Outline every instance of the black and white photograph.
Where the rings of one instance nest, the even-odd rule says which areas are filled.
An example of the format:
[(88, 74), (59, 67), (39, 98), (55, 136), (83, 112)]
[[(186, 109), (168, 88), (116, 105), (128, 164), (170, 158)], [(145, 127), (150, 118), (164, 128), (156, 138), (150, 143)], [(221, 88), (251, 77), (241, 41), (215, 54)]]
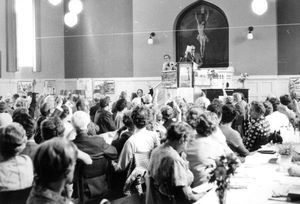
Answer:
[(0, 204), (281, 204), (300, 203), (300, 0), (0, 0)]

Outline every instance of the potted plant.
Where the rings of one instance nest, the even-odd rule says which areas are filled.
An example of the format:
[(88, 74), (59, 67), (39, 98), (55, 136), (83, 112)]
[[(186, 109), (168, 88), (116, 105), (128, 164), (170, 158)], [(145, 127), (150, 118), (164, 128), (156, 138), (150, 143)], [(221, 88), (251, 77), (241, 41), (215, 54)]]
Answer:
[(229, 187), (230, 181), (230, 177), (235, 173), (236, 169), (239, 165), (239, 162), (237, 158), (234, 154), (230, 154), (226, 156), (221, 156), (220, 158), (215, 161), (216, 162), (216, 166), (212, 172), (211, 171), (211, 176), (209, 180), (209, 182), (216, 182), (217, 187), (216, 190), (217, 195), (219, 199), (219, 203), (221, 204), (225, 204), (226, 202), (226, 197), (227, 191)]
[(244, 84), (246, 80), (249, 76), (248, 73), (241, 73), (239, 78), (238, 79), (239, 82), (242, 83), (242, 88), (246, 87), (245, 86)]

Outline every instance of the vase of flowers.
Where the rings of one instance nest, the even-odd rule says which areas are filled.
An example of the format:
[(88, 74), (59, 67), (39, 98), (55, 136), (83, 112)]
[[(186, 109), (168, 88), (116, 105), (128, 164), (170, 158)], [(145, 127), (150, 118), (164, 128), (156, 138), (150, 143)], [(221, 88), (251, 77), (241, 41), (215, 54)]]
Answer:
[(245, 88), (245, 82), (248, 77), (249, 77), (248, 73), (241, 73), (239, 78), (238, 79), (239, 82), (242, 83), (242, 88)]
[(292, 145), (287, 143), (288, 144), (284, 144), (278, 145), (278, 152), (279, 156), (278, 160), (279, 166), (279, 170), (283, 171), (287, 171), (287, 170), (291, 164), (292, 152), (293, 150)]
[(212, 86), (212, 81), (214, 78), (218, 78), (218, 74), (214, 69), (210, 69), (209, 71), (208, 69), (208, 77), (210, 80), (210, 86)]
[(221, 156), (220, 158), (215, 161), (216, 162), (216, 166), (212, 172), (211, 171), (211, 176), (209, 180), (209, 182), (216, 182), (217, 186), (216, 191), (219, 201), (220, 204), (225, 204), (226, 202), (226, 197), (227, 191), (229, 187), (230, 181), (230, 177), (235, 173), (236, 169), (239, 165), (239, 162), (237, 158), (234, 154), (230, 154), (226, 156)]

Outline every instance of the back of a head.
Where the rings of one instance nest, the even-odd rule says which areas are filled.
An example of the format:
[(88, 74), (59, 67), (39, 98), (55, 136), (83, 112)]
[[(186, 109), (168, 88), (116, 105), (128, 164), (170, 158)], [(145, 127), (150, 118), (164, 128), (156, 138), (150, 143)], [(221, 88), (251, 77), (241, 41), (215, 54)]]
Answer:
[(183, 122), (178, 122), (171, 124), (167, 131), (167, 139), (171, 141), (178, 141), (182, 139), (182, 140), (187, 141), (190, 137), (192, 134), (192, 128), (187, 124)]
[(63, 137), (64, 129), (65, 131), (64, 125), (62, 121), (59, 117), (49, 117), (41, 123), (41, 135), (44, 140), (48, 140), (53, 138), (56, 137)]
[(133, 128), (134, 126), (131, 116), (132, 112), (130, 111), (126, 111), (123, 116), (123, 119), (122, 120), (124, 124), (127, 128)]
[(118, 98), (122, 99), (126, 99), (127, 97), (127, 92), (126, 91), (122, 91), (120, 94), (120, 97)]
[(214, 113), (207, 111), (203, 113), (198, 117), (196, 126), (196, 130), (199, 135), (203, 137), (206, 137), (210, 135), (216, 130), (217, 124), (217, 115)]
[(7, 112), (9, 108), (6, 102), (4, 101), (0, 101), (0, 113), (6, 113)]
[(143, 128), (148, 124), (150, 116), (150, 109), (145, 106), (136, 106), (133, 110), (131, 115), (133, 122), (134, 125), (139, 129)]
[(273, 104), (272, 106), (271, 102), (267, 101), (264, 101), (263, 104), (266, 110), (264, 116), (270, 115), (273, 111)]
[(273, 107), (273, 111), (277, 111), (278, 109), (278, 105), (279, 107), (280, 103), (279, 99), (275, 97), (272, 97), (267, 100), (271, 103)]
[(3, 157), (6, 160), (11, 158), (15, 156), (22, 151), (25, 147), (26, 142), (27, 140), (25, 131), (21, 125), (17, 123), (12, 123), (0, 129), (0, 153)]
[(69, 106), (63, 105), (61, 107), (63, 111), (61, 112), (60, 116), (59, 116), (61, 120), (63, 120), (68, 116), (69, 116), (71, 109), (72, 108), (67, 107)]
[(40, 111), (41, 115), (47, 117), (50, 113), (51, 109), (49, 104), (46, 102), (44, 102), (40, 107)]
[(203, 114), (203, 110), (202, 108), (197, 106), (194, 106), (192, 107), (188, 110), (186, 118), (186, 122), (194, 129), (196, 128), (197, 120), (199, 116), (200, 116), (202, 112)]
[(27, 139), (29, 139), (33, 136), (35, 127), (34, 125), (35, 123), (34, 119), (27, 113), (27, 110), (21, 109), (14, 111), (13, 116), (13, 121), (18, 123), (22, 125), (26, 132)]
[(287, 94), (280, 96), (280, 100), (281, 104), (285, 105), (285, 106), (289, 105), (292, 101), (290, 96)]
[(222, 117), (221, 122), (225, 124), (232, 122), (235, 118), (237, 114), (237, 113), (234, 106), (231, 104), (225, 104), (222, 108)]
[(13, 121), (11, 115), (8, 113), (0, 113), (0, 127), (1, 127), (5, 126), (9, 124)]
[(89, 114), (83, 111), (76, 111), (73, 115), (71, 120), (74, 128), (75, 128), (76, 131), (79, 131), (88, 130), (88, 126), (90, 122), (90, 118)]
[(266, 110), (262, 102), (256, 101), (252, 101), (251, 104), (251, 106), (256, 113), (260, 115), (258, 116), (264, 116)]
[(167, 105), (165, 107), (164, 105), (161, 109), (162, 118), (165, 120), (169, 120), (172, 119), (172, 118), (174, 114), (173, 108), (171, 106)]
[(127, 106), (127, 103), (126, 99), (119, 99), (116, 103), (116, 110), (120, 112), (124, 110)]
[(242, 95), (240, 93), (236, 92), (234, 94), (233, 92), (232, 98), (233, 96), (233, 101), (236, 103), (242, 101)]
[(36, 179), (37, 184), (47, 187), (50, 183), (55, 182), (61, 181), (67, 178), (67, 183), (72, 182), (74, 167), (76, 162), (77, 156), (77, 151), (75, 145), (63, 138), (54, 138), (39, 145), (36, 153), (34, 159), (34, 167), (36, 174)]
[(145, 104), (149, 104), (152, 103), (152, 96), (150, 94), (146, 94), (143, 98)]
[(220, 104), (210, 104), (207, 108), (208, 111), (215, 113), (218, 117), (219, 118), (221, 118), (222, 114), (222, 106), (224, 105)]
[(101, 101), (99, 103), (101, 108), (105, 108), (105, 107), (109, 106), (110, 98), (106, 97), (99, 100)]

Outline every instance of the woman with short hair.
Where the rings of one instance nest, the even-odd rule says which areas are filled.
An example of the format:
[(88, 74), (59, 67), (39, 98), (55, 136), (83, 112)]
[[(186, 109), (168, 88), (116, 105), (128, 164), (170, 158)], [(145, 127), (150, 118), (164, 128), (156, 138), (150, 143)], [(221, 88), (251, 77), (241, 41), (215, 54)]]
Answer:
[(167, 135), (167, 141), (163, 144), (154, 150), (151, 156), (149, 167), (149, 178), (150, 182), (147, 187), (146, 202), (148, 204), (161, 204), (169, 202), (170, 204), (170, 199), (173, 199), (175, 203), (189, 203), (197, 201), (200, 197), (200, 195), (193, 192), (190, 186), (193, 181), (193, 175), (189, 168), (188, 163), (186, 160), (183, 152), (184, 152), (187, 142), (192, 134), (190, 126), (182, 122), (177, 123), (173, 123), (168, 130)]
[(38, 149), (35, 156), (34, 161), (34, 167), (36, 175), (35, 185), (34, 186), (27, 201), (27, 204), (37, 204), (41, 203), (54, 204), (69, 204), (70, 200), (66, 197), (62, 196), (62, 192), (65, 186), (72, 183), (77, 156), (77, 151), (75, 145), (63, 138), (56, 137), (41, 144)]
[(270, 126), (268, 121), (266, 121), (264, 116), (265, 112), (265, 108), (262, 102), (252, 101), (249, 114), (246, 114), (246, 119), (244, 124), (245, 130), (245, 135), (243, 139), (243, 142), (246, 148), (251, 152), (256, 150), (260, 148), (260, 147), (268, 142), (268, 137), (270, 133)]
[(24, 189), (32, 186), (33, 178), (33, 168), (32, 161), (29, 156), (25, 155), (19, 155), (24, 149), (26, 145), (27, 140), (25, 131), (21, 125), (17, 123), (12, 123), (0, 129), (0, 187), (0, 191), (8, 191)]
[(217, 127), (217, 118), (216, 114), (206, 111), (199, 116), (196, 122), (196, 129), (197, 133), (194, 138), (193, 138), (188, 142), (186, 151), (187, 155), (187, 159), (190, 165), (190, 169), (193, 173), (194, 177), (194, 180), (191, 187), (195, 187), (204, 183), (208, 181), (208, 177), (210, 173), (211, 167), (215, 166), (215, 160), (221, 156), (226, 155), (232, 152), (228, 147), (214, 138), (213, 134), (215, 134)]

